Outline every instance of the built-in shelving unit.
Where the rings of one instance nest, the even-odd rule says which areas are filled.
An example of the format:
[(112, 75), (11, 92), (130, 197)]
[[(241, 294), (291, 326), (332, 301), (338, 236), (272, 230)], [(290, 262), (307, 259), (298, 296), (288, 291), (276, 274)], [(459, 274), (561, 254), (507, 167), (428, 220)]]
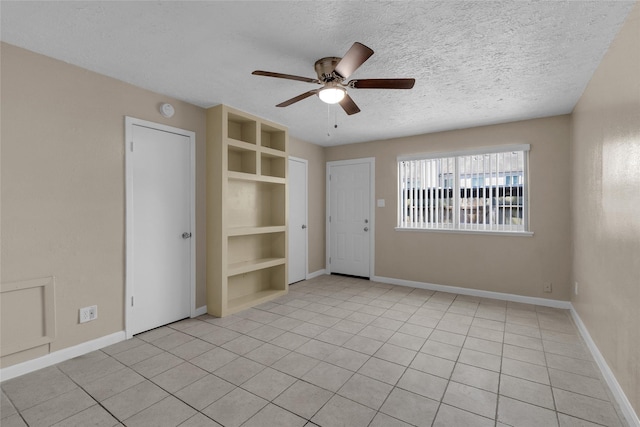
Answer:
[(221, 317), (264, 302), (286, 293), (288, 289), (287, 280), (287, 153), (288, 137), (286, 128), (228, 107), (221, 105), (207, 110), (207, 307), (209, 314)]

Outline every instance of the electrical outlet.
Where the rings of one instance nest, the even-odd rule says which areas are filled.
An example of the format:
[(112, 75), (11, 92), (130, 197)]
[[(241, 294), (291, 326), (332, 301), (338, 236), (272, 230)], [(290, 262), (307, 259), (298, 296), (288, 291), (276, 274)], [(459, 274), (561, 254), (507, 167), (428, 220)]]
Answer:
[(552, 283), (549, 282), (544, 285), (544, 292), (547, 293), (551, 293), (552, 291)]
[(578, 295), (578, 284), (577, 280), (574, 284), (574, 291), (575, 295)]
[(97, 305), (86, 307), (80, 309), (79, 312), (79, 323), (84, 323), (97, 319)]

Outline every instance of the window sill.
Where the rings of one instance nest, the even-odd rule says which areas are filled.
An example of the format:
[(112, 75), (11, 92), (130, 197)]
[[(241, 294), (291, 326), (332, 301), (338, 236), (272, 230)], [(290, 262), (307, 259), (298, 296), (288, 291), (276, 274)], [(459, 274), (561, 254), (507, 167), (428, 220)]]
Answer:
[(534, 233), (529, 231), (500, 231), (478, 230), (443, 229), (417, 228), (411, 228), (395, 227), (395, 231), (408, 232), (429, 232), (442, 233), (465, 234), (473, 234), (486, 235), (499, 236), (522, 237), (533, 237)]

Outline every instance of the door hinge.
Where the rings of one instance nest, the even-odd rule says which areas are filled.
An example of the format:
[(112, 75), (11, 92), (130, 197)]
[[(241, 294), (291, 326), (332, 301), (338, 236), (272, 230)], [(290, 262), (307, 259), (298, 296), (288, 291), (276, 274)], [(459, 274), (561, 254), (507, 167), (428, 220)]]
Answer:
[(131, 300), (131, 305), (133, 308), (134, 304), (134, 298), (132, 295)]
[(133, 149), (134, 143), (132, 140), (130, 143), (130, 151), (132, 152), (134, 151)]
[(329, 180), (331, 181), (332, 177), (331, 173), (329, 176)]

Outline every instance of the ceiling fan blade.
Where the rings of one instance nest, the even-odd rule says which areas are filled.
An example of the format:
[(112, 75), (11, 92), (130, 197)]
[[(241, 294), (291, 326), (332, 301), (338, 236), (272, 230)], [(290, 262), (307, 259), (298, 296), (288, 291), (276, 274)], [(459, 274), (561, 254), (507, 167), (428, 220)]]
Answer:
[(320, 80), (305, 77), (286, 74), (257, 70), (252, 72), (252, 75), (256, 75), (263, 76), (278, 78), (293, 80), (311, 83), (321, 84)]
[(347, 78), (367, 60), (374, 52), (372, 49), (358, 42), (355, 42), (339, 62), (336, 66), (334, 72), (343, 78)]
[(371, 79), (353, 80), (348, 83), (348, 86), (359, 89), (412, 89), (415, 83), (415, 79), (411, 78), (402, 79)]
[(285, 101), (275, 106), (278, 107), (286, 107), (309, 97), (316, 94), (319, 91), (315, 90), (312, 90)]
[(346, 113), (349, 115), (355, 114), (361, 111), (359, 108), (348, 94), (345, 94), (345, 96), (342, 101), (339, 102), (339, 103)]

